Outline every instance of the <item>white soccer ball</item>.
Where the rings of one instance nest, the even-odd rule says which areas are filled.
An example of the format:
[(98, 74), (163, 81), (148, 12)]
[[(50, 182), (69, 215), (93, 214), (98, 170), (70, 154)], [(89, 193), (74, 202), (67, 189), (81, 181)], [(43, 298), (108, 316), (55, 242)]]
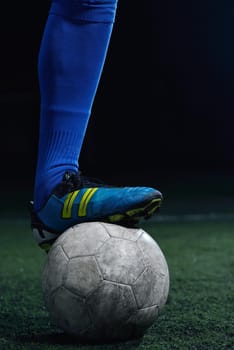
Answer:
[(61, 329), (67, 333), (86, 341), (115, 341), (126, 340), (143, 336), (145, 332), (157, 319), (160, 311), (166, 303), (169, 291), (169, 272), (167, 262), (164, 255), (159, 246), (151, 236), (141, 228), (134, 229), (100, 222), (92, 222), (79, 224), (66, 230), (55, 242), (48, 254), (42, 275), (42, 288), (46, 306), (53, 322)]

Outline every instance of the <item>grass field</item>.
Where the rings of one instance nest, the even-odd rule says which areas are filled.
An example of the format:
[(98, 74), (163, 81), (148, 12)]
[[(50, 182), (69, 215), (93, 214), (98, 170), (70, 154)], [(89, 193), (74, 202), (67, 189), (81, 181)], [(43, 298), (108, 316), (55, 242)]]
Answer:
[(213, 350), (234, 349), (234, 220), (193, 220), (153, 221), (149, 221), (144, 227), (157, 241), (165, 254), (170, 272), (170, 291), (168, 301), (162, 313), (155, 323), (140, 340), (111, 344), (92, 345), (76, 343), (51, 324), (42, 299), (41, 284), (41, 274), (46, 255), (36, 245), (31, 235), (28, 218), (24, 215), (13, 221), (4, 217), (0, 221), (0, 335), (0, 350), (7, 350), (15, 349), (30, 350), (42, 349), (47, 350), (139, 350)]

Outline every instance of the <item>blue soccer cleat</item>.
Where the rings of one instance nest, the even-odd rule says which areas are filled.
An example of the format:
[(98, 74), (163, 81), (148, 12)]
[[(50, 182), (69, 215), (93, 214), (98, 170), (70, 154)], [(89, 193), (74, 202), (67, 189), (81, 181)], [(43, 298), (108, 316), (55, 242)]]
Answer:
[(63, 180), (54, 190), (42, 209), (37, 212), (31, 211), (31, 225), (34, 237), (41, 248), (47, 251), (58, 236), (68, 228), (77, 224), (85, 222), (100, 221), (130, 227), (134, 227), (142, 218), (146, 219), (150, 217), (159, 209), (162, 199), (162, 195), (158, 190), (148, 187), (111, 187), (88, 179), (80, 174), (75, 174), (68, 172), (64, 176)]

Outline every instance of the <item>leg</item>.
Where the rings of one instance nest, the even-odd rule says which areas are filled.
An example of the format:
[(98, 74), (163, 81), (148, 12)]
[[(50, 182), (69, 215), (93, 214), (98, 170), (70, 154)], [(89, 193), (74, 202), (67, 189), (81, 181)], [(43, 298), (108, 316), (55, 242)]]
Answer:
[(52, 4), (41, 45), (38, 64), (41, 99), (40, 130), (38, 157), (34, 195), (34, 208), (37, 212), (44, 204), (54, 187), (61, 181), (65, 171), (78, 172), (78, 161), (93, 102), (103, 68), (115, 16), (117, 0), (100, 1), (70, 0), (56, 0)]
[(102, 185), (98, 183), (88, 181), (78, 173), (78, 160), (96, 92), (105, 60), (115, 16), (117, 0), (54, 0), (50, 11), (41, 46), (39, 58), (39, 78), (41, 94), (41, 105), (39, 147), (34, 194), (34, 207), (32, 211), (32, 227), (34, 236), (40, 246), (47, 250), (56, 238), (67, 228), (79, 223), (91, 221), (101, 221), (132, 226), (142, 218), (147, 218), (156, 212), (161, 203), (162, 197), (161, 193), (154, 188), (142, 187), (127, 187), (119, 188)]

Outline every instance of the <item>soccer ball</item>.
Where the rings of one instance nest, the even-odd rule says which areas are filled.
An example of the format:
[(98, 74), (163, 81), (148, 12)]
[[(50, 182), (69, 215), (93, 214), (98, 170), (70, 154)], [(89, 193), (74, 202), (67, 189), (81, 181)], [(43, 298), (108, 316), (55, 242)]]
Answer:
[(66, 333), (85, 341), (122, 341), (143, 336), (147, 329), (154, 323), (167, 300), (169, 289), (169, 271), (165, 257), (159, 246), (151, 236), (141, 228), (128, 228), (117, 225), (100, 222), (92, 222), (75, 225), (60, 235), (49, 251), (42, 274), (42, 289), (46, 307), (53, 322)]

